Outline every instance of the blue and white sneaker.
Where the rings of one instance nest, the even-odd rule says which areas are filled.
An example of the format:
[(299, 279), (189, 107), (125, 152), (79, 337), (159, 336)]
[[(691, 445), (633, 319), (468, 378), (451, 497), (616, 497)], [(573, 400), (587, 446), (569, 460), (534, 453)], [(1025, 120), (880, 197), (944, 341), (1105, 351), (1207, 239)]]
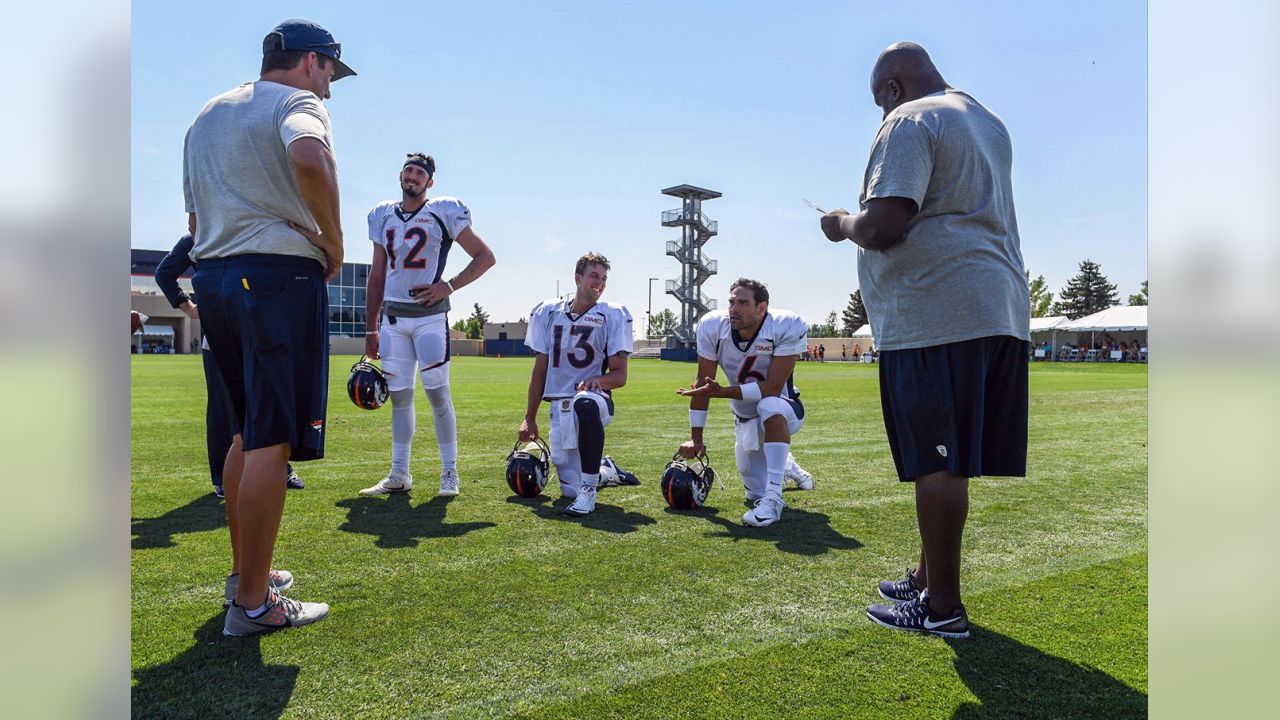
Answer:
[(221, 499), (225, 499), (225, 495), (224, 490), (222, 485), (214, 485), (213, 493), (216, 498)]
[(286, 484), (287, 489), (292, 490), (300, 490), (305, 488), (304, 482), (302, 481), (294, 470), (290, 468), (287, 475)]
[(880, 596), (895, 603), (909, 602), (918, 598), (921, 592), (914, 580), (914, 568), (908, 568), (904, 579), (897, 581), (880, 581), (878, 587)]
[(601, 463), (599, 487), (628, 486), (637, 486), (641, 484), (639, 479), (633, 474), (621, 468), (611, 456), (604, 456)]
[(969, 622), (963, 606), (958, 607), (950, 616), (936, 615), (928, 605), (928, 596), (926, 592), (916, 599), (901, 604), (885, 605), (877, 604), (867, 607), (867, 615), (870, 620), (882, 626), (890, 629), (936, 635), (949, 638), (969, 638)]

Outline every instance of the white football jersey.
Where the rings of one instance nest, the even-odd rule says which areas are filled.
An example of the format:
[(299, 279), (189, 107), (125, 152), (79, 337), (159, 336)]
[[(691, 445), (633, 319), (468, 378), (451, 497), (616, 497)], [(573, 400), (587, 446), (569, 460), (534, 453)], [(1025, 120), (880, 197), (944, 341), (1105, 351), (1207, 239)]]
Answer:
[(570, 313), (572, 300), (552, 299), (539, 304), (531, 312), (525, 343), (532, 351), (548, 355), (548, 367), (543, 398), (548, 400), (571, 397), (576, 393), (578, 383), (591, 376), (602, 374), (607, 367), (608, 358), (620, 352), (630, 354), (633, 348), (632, 316), (625, 307), (601, 301), (578, 317)]
[(468, 208), (456, 198), (441, 197), (430, 200), (415, 213), (404, 213), (397, 202), (386, 201), (375, 206), (368, 215), (369, 238), (386, 250), (387, 268), (384, 300), (408, 303), (415, 301), (409, 293), (411, 287), (433, 284), (441, 279), (451, 246), (461, 232), (472, 224)]
[[(724, 371), (730, 385), (734, 386), (766, 380), (774, 356), (801, 355), (807, 346), (807, 325), (799, 316), (788, 311), (769, 309), (754, 337), (740, 337), (731, 327), (727, 311), (722, 310), (707, 314), (699, 323), (697, 329), (697, 352), (700, 357), (715, 360)], [(731, 401), (734, 413), (740, 417), (755, 417), (757, 413), (755, 404), (736, 399)], [(799, 393), (790, 376), (782, 391), (782, 397), (798, 399)]]

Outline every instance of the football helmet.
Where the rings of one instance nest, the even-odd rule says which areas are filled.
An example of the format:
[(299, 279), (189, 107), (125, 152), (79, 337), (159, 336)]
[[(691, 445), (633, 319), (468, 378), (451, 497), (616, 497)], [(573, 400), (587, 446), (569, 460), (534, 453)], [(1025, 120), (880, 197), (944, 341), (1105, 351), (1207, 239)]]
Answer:
[(506, 472), (506, 481), (513, 492), (520, 497), (531, 498), (541, 494), (548, 481), (550, 472), (550, 450), (540, 438), (536, 438), (522, 448), (518, 440), (507, 459)]
[(660, 485), (663, 496), (669, 506), (679, 510), (696, 510), (704, 505), (715, 478), (715, 474), (705, 453), (700, 454), (696, 459), (684, 459), (677, 453), (665, 468)]
[(379, 368), (368, 361), (367, 356), (362, 355), (359, 361), (352, 366), (347, 385), (348, 394), (352, 402), (358, 407), (368, 410), (374, 410), (385, 404), (389, 396), (389, 390), (385, 377)]

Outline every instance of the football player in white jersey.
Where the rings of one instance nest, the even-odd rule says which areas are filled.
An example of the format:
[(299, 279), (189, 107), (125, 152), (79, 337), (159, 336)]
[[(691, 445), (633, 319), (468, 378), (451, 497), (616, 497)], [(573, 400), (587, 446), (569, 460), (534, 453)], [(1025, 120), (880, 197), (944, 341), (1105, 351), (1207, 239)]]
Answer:
[[(447, 197), (427, 198), (427, 190), (434, 186), (435, 159), (421, 153), (411, 153), (403, 165), (399, 177), (403, 197), (399, 203), (386, 201), (375, 206), (367, 218), (374, 253), (366, 290), (366, 355), (381, 360), (392, 403), (392, 433), (391, 470), (385, 478), (359, 493), (366, 496), (408, 491), (412, 485), (409, 461), (416, 422), (414, 395), (416, 377), (419, 373), (433, 414), (442, 467), (438, 496), (453, 496), (459, 493), (456, 419), (449, 389), (449, 330), (446, 313), (450, 308), (449, 296), (481, 277), (496, 262), (493, 252), (473, 230), (468, 208), (456, 199)], [(466, 267), (451, 279), (444, 279), (447, 255), (455, 242), (472, 258)], [(385, 308), (385, 315), (379, 328), (379, 316)]]
[[(781, 494), (784, 478), (793, 479), (802, 491), (814, 488), (812, 476), (797, 465), (790, 453), (790, 439), (803, 425), (804, 409), (792, 378), (795, 363), (807, 345), (807, 326), (797, 314), (782, 310), (770, 310), (768, 289), (758, 281), (742, 278), (731, 284), (728, 310), (707, 314), (699, 323), (696, 334), (698, 362), (697, 379), (691, 388), (676, 391), (690, 398), (691, 439), (681, 444), (677, 452), (690, 459), (704, 452), (703, 431), (711, 398), (729, 398), (735, 418), (735, 460), (743, 481), (747, 500), (755, 505), (743, 517), (743, 523), (761, 528), (778, 520), (784, 505)], [(717, 365), (723, 368), (729, 384), (723, 387), (715, 381)]]
[(526, 412), (518, 433), (522, 444), (540, 435), (536, 415), (543, 399), (551, 403), (550, 445), (563, 496), (574, 500), (564, 513), (577, 517), (594, 511), (604, 448), (604, 430), (614, 415), (612, 392), (627, 382), (627, 361), (633, 347), (632, 318), (626, 307), (601, 301), (610, 265), (604, 256), (590, 252), (578, 260), (575, 269), (576, 294), (572, 300), (551, 299), (536, 306), (531, 313), (525, 344), (536, 353), (528, 392)]

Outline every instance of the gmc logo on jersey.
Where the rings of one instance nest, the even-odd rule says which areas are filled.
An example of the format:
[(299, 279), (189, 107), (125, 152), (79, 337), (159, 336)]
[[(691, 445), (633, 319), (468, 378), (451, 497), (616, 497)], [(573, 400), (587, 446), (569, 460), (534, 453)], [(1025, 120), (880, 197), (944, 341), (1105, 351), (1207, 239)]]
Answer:
[(755, 345), (754, 350), (760, 353), (769, 353), (773, 351), (774, 347), (772, 343), (763, 343)]
[(604, 322), (603, 316), (595, 315), (588, 315), (579, 319), (575, 324), (581, 324), (599, 326), (603, 326)]
[(426, 224), (433, 224), (433, 219), (429, 218), (419, 218), (415, 220), (415, 223)]

